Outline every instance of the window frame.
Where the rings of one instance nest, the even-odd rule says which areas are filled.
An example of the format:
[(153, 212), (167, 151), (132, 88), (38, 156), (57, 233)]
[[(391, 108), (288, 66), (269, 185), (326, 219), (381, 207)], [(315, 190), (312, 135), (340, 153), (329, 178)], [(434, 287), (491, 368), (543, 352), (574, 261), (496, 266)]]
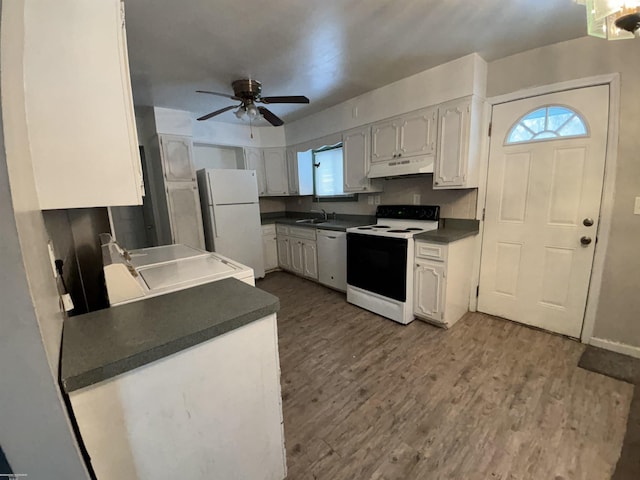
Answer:
[[(317, 194), (316, 187), (316, 153), (320, 153), (337, 149), (343, 149), (343, 141), (333, 145), (327, 145), (320, 148), (311, 150), (312, 154), (313, 187), (313, 202), (358, 202), (358, 193), (345, 193), (342, 195), (320, 196)], [(342, 166), (344, 170), (344, 153), (342, 159)]]
[[(546, 105), (537, 107), (529, 111), (525, 114), (519, 117), (511, 126), (508, 130), (504, 140), (504, 146), (514, 146), (527, 144), (579, 138), (586, 138), (591, 137), (589, 125), (583, 114), (576, 109), (570, 106), (562, 104), (548, 104)], [(561, 108), (567, 110), (573, 114), (570, 118), (563, 123), (560, 127), (554, 130), (547, 130), (549, 114), (548, 113), (550, 108)], [(538, 138), (540, 139), (533, 138), (521, 141), (510, 141), (510, 138), (516, 128), (521, 125), (535, 135), (538, 135), (547, 131), (555, 133), (556, 137)], [(530, 128), (523, 124), (523, 120), (527, 119), (530, 115), (541, 110), (545, 110), (545, 129), (540, 132), (535, 133)], [(567, 135), (561, 136), (556, 133), (566, 126), (573, 118), (578, 118), (584, 127), (586, 133), (575, 135)]]

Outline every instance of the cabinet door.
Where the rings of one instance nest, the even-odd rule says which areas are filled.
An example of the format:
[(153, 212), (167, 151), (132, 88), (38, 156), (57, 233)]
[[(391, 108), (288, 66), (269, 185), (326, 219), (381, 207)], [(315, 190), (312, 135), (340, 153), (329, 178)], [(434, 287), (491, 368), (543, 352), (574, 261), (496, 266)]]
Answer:
[(290, 148), (286, 150), (286, 155), (288, 178), (288, 191), (289, 195), (300, 195), (299, 186), (298, 167), (297, 154), (297, 150)]
[(192, 160), (192, 142), (190, 137), (177, 136), (171, 135), (161, 135), (160, 139), (162, 164), (165, 180), (168, 182), (182, 181), (191, 182), (195, 181), (195, 172)]
[(399, 156), (404, 157), (435, 154), (436, 148), (436, 136), (435, 131), (437, 127), (437, 108), (432, 108), (423, 110), (403, 116), (399, 121), (400, 130), (399, 149)]
[(303, 241), (302, 243), (304, 268), (303, 275), (310, 278), (318, 280), (318, 269), (317, 250), (317, 246), (316, 242), (312, 241)]
[(345, 132), (343, 136), (343, 189), (345, 193), (367, 192), (370, 187), (370, 181), (367, 176), (370, 164), (370, 144), (371, 132), (369, 127), (365, 127)]
[(444, 264), (421, 262), (417, 262), (414, 274), (414, 315), (440, 321), (443, 319), (444, 309), (445, 268)]
[(382, 122), (375, 124), (371, 127), (372, 144), (371, 157), (371, 162), (375, 162), (386, 161), (395, 158), (399, 151), (399, 124), (398, 119)]
[(291, 270), (295, 273), (302, 275), (304, 274), (304, 262), (303, 245), (303, 241), (295, 238), (290, 238), (291, 264)]
[[(124, 12), (120, 0), (107, 0), (96, 2), (78, 2), (73, 0), (28, 4), (25, 20), (29, 38), (19, 59), (25, 63), (19, 74), (24, 77), (17, 87), (28, 113), (30, 153), (40, 209), (59, 209), (124, 205), (141, 205), (144, 193), (127, 54)], [(17, 98), (11, 82), (3, 86), (3, 96)], [(5, 116), (5, 129), (10, 121)]]
[(261, 148), (244, 148), (244, 161), (245, 169), (250, 170), (255, 170), (257, 179), (259, 196), (263, 196), (266, 195), (266, 187), (264, 165), (264, 161)]
[(266, 195), (280, 196), (288, 194), (288, 181), (286, 157), (284, 148), (269, 148), (263, 149), (265, 178), (266, 182)]
[(272, 270), (278, 267), (278, 262), (277, 237), (271, 233), (267, 235), (263, 235), (263, 250), (264, 262), (265, 270)]
[(440, 188), (464, 186), (468, 159), (471, 99), (462, 100), (442, 105), (439, 110), (438, 120), (439, 124), (437, 154), (434, 170), (434, 187)]
[(291, 257), (290, 238), (285, 236), (277, 236), (277, 248), (278, 266), (283, 269), (287, 270), (291, 270)]
[(172, 242), (182, 244), (205, 250), (201, 207), (196, 183), (177, 182), (166, 185), (166, 190), (168, 207), (171, 230)]

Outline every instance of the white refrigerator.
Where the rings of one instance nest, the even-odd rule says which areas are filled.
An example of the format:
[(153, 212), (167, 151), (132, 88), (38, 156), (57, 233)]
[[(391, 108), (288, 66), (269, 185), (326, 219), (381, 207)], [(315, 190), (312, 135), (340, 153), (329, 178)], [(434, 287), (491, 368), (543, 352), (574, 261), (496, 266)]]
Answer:
[(241, 263), (253, 268), (256, 278), (264, 277), (264, 266), (261, 224), (258, 197), (258, 190), (256, 172), (252, 170), (214, 169), (202, 169), (197, 172), (205, 237), (206, 250), (219, 253)]

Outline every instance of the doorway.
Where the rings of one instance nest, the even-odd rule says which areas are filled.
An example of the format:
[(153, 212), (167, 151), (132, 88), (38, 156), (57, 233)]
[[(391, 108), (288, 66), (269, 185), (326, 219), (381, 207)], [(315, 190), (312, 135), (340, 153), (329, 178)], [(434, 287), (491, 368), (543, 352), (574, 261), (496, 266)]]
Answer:
[(609, 85), (600, 85), (538, 96), (495, 105), (493, 111), (486, 200), (484, 234), (480, 267), (480, 285), (477, 310), (573, 337), (580, 337), (585, 311), (597, 238), (606, 154), (609, 119)]

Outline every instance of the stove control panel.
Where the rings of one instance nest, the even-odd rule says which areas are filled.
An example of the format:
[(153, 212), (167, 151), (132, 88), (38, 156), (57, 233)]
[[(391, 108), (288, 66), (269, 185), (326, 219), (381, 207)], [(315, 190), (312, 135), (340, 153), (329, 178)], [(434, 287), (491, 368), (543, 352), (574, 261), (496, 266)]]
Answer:
[(376, 218), (404, 219), (409, 220), (418, 220), (439, 221), (440, 206), (418, 205), (381, 205), (377, 207), (376, 214)]

